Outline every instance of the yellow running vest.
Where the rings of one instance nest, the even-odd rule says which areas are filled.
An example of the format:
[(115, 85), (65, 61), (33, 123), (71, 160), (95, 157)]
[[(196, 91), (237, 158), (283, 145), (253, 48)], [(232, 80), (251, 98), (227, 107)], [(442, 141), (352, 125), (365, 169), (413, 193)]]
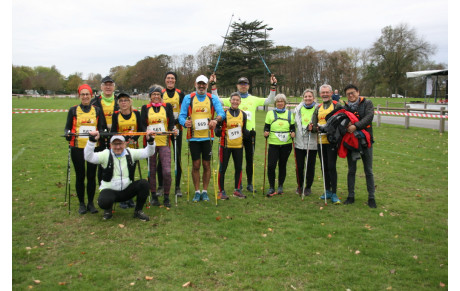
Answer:
[[(174, 118), (177, 120), (180, 112), (180, 97), (178, 92), (176, 88), (174, 95), (174, 96), (170, 98), (167, 93), (165, 88), (164, 90), (163, 88), (163, 101), (164, 103), (168, 103), (172, 105), (173, 109)], [(180, 130), (182, 130), (182, 128), (179, 123), (178, 125), (175, 126)]]
[(225, 131), (226, 147), (229, 148), (242, 148), (243, 146), (243, 131), (242, 133), (243, 125), (243, 114), (242, 110), (239, 110), (239, 115), (235, 117), (227, 110), (226, 113), (226, 133)]
[[(148, 108), (148, 124), (147, 129), (150, 130), (157, 132), (162, 132), (166, 131), (167, 127), (168, 121), (165, 108), (164, 106), (160, 106), (160, 110), (157, 114), (154, 110), (153, 107)], [(167, 136), (163, 135), (165, 136), (159, 136), (155, 137), (155, 140), (156, 146), (166, 146), (167, 144)]]
[(115, 100), (114, 100), (109, 104), (107, 105), (101, 98), (101, 104), (102, 108), (106, 121), (108, 129), (110, 130), (112, 125), (112, 117), (114, 109), (115, 104)]
[[(82, 110), (80, 106), (77, 106), (76, 114), (75, 129), (75, 133), (87, 133), (90, 131), (96, 131), (97, 127), (97, 119), (96, 110), (92, 105), (90, 110), (87, 114)], [(75, 147), (80, 148), (85, 148), (86, 145), (89, 138), (87, 137), (75, 137)]]
[[(326, 119), (325, 119), (328, 114), (334, 110), (334, 103), (330, 103), (332, 104), (326, 109), (324, 109), (324, 104), (321, 104), (318, 111), (318, 122), (320, 125), (324, 125), (327, 123)], [(321, 137), (322, 141), (321, 139), (322, 144), (329, 144), (329, 142), (326, 135), (322, 135)]]
[[(209, 132), (209, 120), (213, 119), (213, 114), (211, 101), (208, 94), (205, 98), (203, 102), (200, 102), (196, 96), (192, 96), (191, 104), (189, 108), (189, 116), (191, 116), (192, 126), (189, 130), (187, 138), (208, 138), (210, 133)], [(213, 137), (213, 133), (211, 130), (211, 137)]]
[[(122, 112), (117, 111), (118, 117), (118, 125), (117, 132), (137, 132), (138, 128), (136, 114), (132, 112), (130, 117), (128, 120), (124, 119), (121, 113)], [(135, 148), (135, 143), (131, 143), (127, 145), (131, 148)]]

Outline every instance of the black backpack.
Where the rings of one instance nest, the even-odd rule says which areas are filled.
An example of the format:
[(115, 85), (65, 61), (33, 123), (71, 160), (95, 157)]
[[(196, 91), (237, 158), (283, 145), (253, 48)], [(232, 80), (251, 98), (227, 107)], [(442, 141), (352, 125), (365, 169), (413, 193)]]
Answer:
[(330, 116), (327, 120), (327, 122), (324, 128), (324, 131), (327, 135), (327, 140), (328, 140), (330, 144), (340, 144), (342, 138), (345, 134), (347, 131), (347, 126), (350, 121), (349, 117), (344, 113), (340, 113)]

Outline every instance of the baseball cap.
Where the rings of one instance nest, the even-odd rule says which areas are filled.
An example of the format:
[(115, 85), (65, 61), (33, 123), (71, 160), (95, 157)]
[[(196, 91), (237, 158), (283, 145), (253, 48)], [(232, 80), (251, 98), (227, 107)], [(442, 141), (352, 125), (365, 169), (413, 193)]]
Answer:
[(206, 84), (208, 83), (208, 78), (206, 76), (202, 75), (201, 75), (197, 77), (196, 82), (196, 83), (203, 82)]
[(239, 84), (240, 83), (249, 83), (248, 79), (246, 77), (243, 77), (239, 78), (237, 83)]
[(128, 94), (124, 92), (120, 93), (117, 97), (119, 99), (123, 97), (127, 97), (130, 98), (132, 97)]
[(114, 83), (114, 80), (109, 76), (104, 77), (101, 81), (101, 83), (111, 82)]
[(115, 135), (110, 139), (110, 143), (113, 143), (116, 139), (117, 141), (117, 139), (122, 141), (124, 142), (126, 141), (124, 136), (119, 135)]

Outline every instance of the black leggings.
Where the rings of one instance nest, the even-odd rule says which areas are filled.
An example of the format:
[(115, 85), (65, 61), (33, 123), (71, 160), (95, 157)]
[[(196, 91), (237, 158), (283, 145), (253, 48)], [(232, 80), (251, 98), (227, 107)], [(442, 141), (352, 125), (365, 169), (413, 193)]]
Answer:
[[(85, 189), (85, 176), (87, 180), (86, 190), (88, 198), (89, 203), (93, 202), (95, 194), (96, 186), (96, 175), (97, 165), (85, 161), (84, 156), (84, 148), (71, 147), (71, 157), (74, 167), (75, 171), (76, 181), (75, 185), (78, 199), (80, 203), (84, 203)], [(84, 168), (86, 163), (86, 169)]]
[(278, 145), (269, 144), (268, 153), (268, 161), (267, 172), (270, 188), (274, 189), (276, 175), (275, 170), (278, 162), (278, 186), (283, 186), (286, 176), (286, 168), (289, 156), (292, 150), (292, 144)]
[(253, 172), (253, 160), (254, 156), (253, 151), (254, 151), (255, 147), (255, 134), (254, 136), (254, 149), (253, 148), (252, 139), (251, 137), (245, 138), (243, 136), (243, 145), (245, 153), (246, 169), (247, 181), (248, 185), (252, 184)]
[(234, 185), (235, 189), (239, 189), (241, 185), (242, 172), (243, 154), (243, 148), (225, 148), (221, 146), (219, 148), (219, 159), (220, 163), (218, 179), (219, 183), (219, 189), (220, 191), (224, 190), (224, 185), (225, 175), (228, 165), (230, 157), (231, 156), (233, 157), (234, 169), (235, 169), (234, 180)]
[(137, 211), (142, 209), (149, 195), (149, 184), (147, 180), (143, 179), (132, 182), (125, 190), (119, 191), (109, 189), (105, 189), (101, 190), (98, 200), (98, 204), (100, 208), (105, 210), (112, 209), (113, 203), (118, 202), (123, 202), (133, 198), (135, 196), (137, 196), (136, 204), (135, 209)]

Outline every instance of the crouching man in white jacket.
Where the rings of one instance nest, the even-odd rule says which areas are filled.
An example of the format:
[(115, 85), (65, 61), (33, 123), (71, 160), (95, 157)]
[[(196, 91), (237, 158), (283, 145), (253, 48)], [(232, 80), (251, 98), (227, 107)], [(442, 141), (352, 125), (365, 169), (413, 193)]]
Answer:
[(113, 136), (110, 140), (111, 149), (106, 149), (101, 152), (94, 152), (96, 144), (100, 136), (99, 131), (92, 131), (88, 142), (84, 150), (84, 157), (86, 161), (95, 164), (101, 164), (103, 169), (102, 181), (99, 189), (101, 190), (98, 200), (99, 207), (104, 210), (103, 220), (112, 219), (112, 207), (114, 202), (122, 202), (131, 199), (137, 195), (137, 199), (133, 217), (145, 221), (149, 221), (149, 217), (142, 211), (144, 205), (149, 195), (149, 184), (145, 179), (134, 181), (135, 163), (138, 160), (145, 159), (154, 154), (155, 150), (155, 146), (154, 131), (147, 131), (147, 146), (142, 149), (127, 149), (127, 144), (124, 136), (118, 135)]

